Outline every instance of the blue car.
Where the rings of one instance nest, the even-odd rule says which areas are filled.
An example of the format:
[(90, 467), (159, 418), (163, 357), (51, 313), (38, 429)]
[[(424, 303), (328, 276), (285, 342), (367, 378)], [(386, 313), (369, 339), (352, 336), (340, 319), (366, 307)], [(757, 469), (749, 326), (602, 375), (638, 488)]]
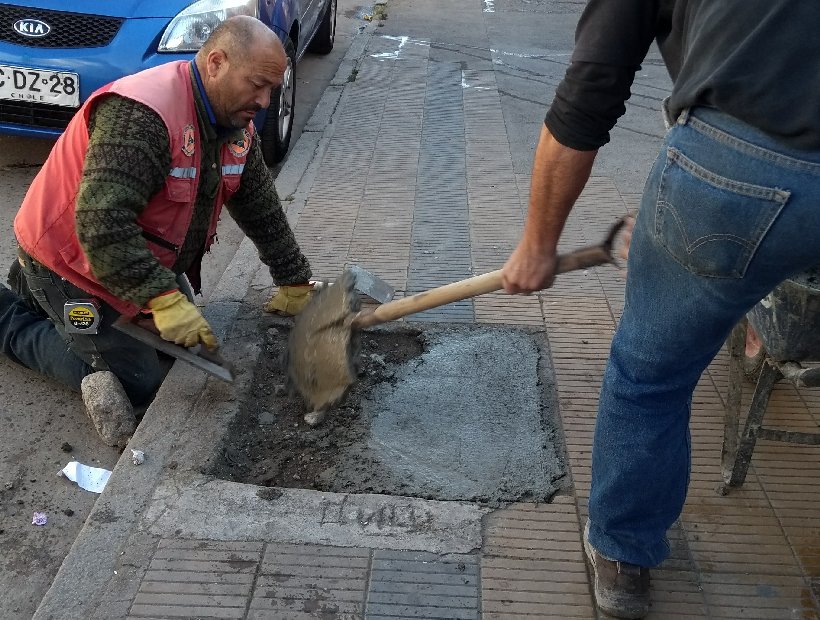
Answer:
[(119, 0), (19, 0), (13, 4), (0, 3), (0, 134), (55, 138), (62, 132), (77, 109), (97, 88), (117, 78), (173, 60), (191, 59), (216, 25), (230, 16), (242, 14), (257, 17), (279, 36), (290, 58), (283, 84), (272, 96), (270, 107), (257, 115), (255, 122), (261, 133), (263, 152), (269, 165), (284, 159), (290, 142), (295, 101), (295, 64), (307, 50), (325, 55), (332, 50), (335, 36), (337, 1), (332, 0)]

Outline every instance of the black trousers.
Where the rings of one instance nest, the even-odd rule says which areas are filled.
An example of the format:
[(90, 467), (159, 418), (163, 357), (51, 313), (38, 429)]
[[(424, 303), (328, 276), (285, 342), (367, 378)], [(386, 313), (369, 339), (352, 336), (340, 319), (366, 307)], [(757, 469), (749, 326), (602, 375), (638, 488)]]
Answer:
[(9, 290), (0, 286), (0, 352), (14, 361), (77, 390), (85, 376), (98, 370), (110, 370), (117, 376), (133, 404), (140, 405), (150, 402), (165, 376), (154, 349), (135, 340), (110, 326), (121, 315), (108, 304), (101, 302), (101, 323), (97, 335), (66, 334), (63, 323), (63, 306), (68, 299), (88, 299), (90, 295), (59, 276), (21, 251), (19, 260), (14, 263), (9, 272)]

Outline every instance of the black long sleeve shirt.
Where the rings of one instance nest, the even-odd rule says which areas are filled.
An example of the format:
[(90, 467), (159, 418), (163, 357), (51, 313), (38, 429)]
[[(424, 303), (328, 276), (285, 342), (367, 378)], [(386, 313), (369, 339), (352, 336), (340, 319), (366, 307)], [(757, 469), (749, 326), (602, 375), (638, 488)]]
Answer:
[(668, 110), (674, 117), (686, 108), (700, 105), (716, 108), (765, 132), (794, 149), (813, 150), (820, 148), (820, 107), (816, 91), (820, 72), (820, 36), (815, 32), (820, 24), (820, 2), (809, 0), (590, 0), (576, 29), (576, 43), (570, 65), (544, 121), (559, 143), (581, 150), (594, 150), (609, 141), (609, 132), (625, 110), (632, 82), (651, 44), (655, 39), (674, 83)]

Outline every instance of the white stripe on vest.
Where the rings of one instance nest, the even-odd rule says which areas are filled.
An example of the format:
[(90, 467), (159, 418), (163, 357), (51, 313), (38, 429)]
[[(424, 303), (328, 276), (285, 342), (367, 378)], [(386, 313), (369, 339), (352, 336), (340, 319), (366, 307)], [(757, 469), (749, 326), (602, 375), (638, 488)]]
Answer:
[(196, 168), (192, 167), (175, 167), (170, 170), (169, 176), (186, 179), (189, 178), (196, 178)]
[(244, 164), (238, 164), (234, 165), (222, 165), (222, 175), (241, 175), (244, 169)]

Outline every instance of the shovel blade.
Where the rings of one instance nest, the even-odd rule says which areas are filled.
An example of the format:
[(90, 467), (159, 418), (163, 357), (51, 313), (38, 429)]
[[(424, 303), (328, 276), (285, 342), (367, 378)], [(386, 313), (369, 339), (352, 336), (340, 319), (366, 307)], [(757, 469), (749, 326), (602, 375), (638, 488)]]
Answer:
[(371, 272), (356, 265), (351, 265), (346, 268), (353, 275), (354, 281), (354, 288), (359, 292), (379, 303), (383, 304), (391, 300), (395, 293), (395, 288)]

